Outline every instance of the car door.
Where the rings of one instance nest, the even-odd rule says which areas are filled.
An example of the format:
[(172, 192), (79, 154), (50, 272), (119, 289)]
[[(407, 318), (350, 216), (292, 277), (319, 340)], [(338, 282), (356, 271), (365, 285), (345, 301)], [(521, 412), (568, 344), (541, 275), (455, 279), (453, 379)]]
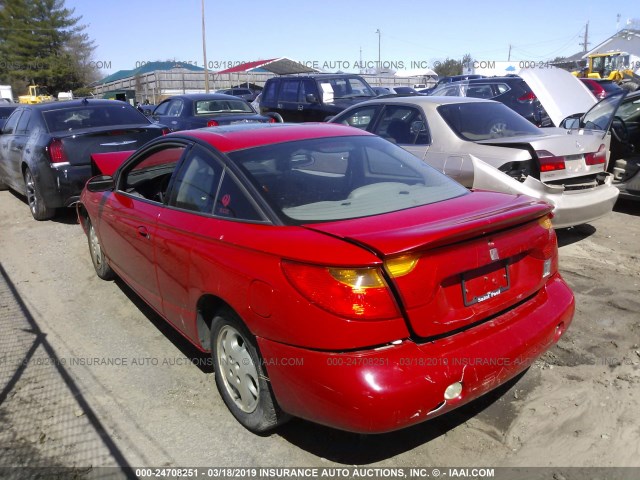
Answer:
[(161, 124), (165, 125), (173, 131), (175, 131), (183, 129), (180, 116), (183, 109), (183, 101), (180, 99), (168, 99), (161, 103), (155, 110), (153, 116), (154, 120)]
[(299, 97), (300, 79), (283, 79), (279, 90), (276, 110), (283, 118), (285, 122), (303, 122), (302, 112), (304, 107), (299, 103)]
[[(195, 309), (199, 295), (198, 288), (225, 281), (220, 272), (224, 269), (221, 265), (239, 254), (223, 241), (228, 231), (239, 220), (262, 222), (264, 218), (232, 175), (225, 169), (221, 158), (207, 149), (197, 145), (190, 150), (179, 168), (172, 185), (167, 208), (162, 211), (158, 218), (156, 234), (156, 259), (159, 290), (162, 300), (162, 311), (166, 319), (193, 339), (197, 340), (196, 314)], [(207, 257), (207, 262), (200, 261)]]
[(297, 111), (300, 116), (300, 121), (305, 122), (323, 122), (327, 116), (326, 109), (322, 102), (322, 98), (318, 90), (316, 81), (310, 78), (303, 78), (300, 82)]
[(102, 220), (98, 226), (102, 245), (112, 267), (125, 281), (157, 311), (162, 311), (162, 301), (159, 293), (156, 270), (155, 249), (158, 217), (165, 208), (165, 198), (170, 181), (187, 146), (178, 142), (152, 147), (128, 161), (115, 178), (115, 190), (106, 200), (102, 208), (101, 216)]

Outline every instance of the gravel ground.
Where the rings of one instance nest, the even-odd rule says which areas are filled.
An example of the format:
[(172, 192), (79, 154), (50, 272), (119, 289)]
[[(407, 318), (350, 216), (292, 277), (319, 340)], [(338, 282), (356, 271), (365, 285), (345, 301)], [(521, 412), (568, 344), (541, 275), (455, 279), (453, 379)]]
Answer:
[(573, 324), (558, 345), (544, 355), (523, 376), (471, 404), (429, 422), (395, 433), (376, 436), (358, 436), (295, 419), (269, 436), (256, 436), (243, 429), (230, 415), (216, 391), (209, 362), (144, 305), (122, 282), (101, 282), (93, 272), (85, 238), (71, 211), (49, 222), (33, 222), (23, 199), (3, 190), (0, 201), (0, 466), (71, 466), (81, 476), (95, 467), (152, 466), (289, 466), (324, 467), (358, 465), (389, 467), (431, 466), (591, 467), (640, 466), (640, 203), (620, 203), (612, 214), (589, 225), (559, 232), (561, 272), (576, 294), (577, 308)]

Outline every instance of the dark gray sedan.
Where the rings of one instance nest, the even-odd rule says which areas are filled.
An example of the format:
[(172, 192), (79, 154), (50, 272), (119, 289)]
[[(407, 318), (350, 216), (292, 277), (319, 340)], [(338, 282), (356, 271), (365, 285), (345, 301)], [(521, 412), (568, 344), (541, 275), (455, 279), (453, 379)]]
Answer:
[(92, 154), (119, 151), (135, 150), (150, 140), (168, 133), (168, 128), (152, 123), (134, 107), (125, 102), (114, 100), (85, 99), (60, 102), (52, 102), (29, 105), (20, 105), (13, 111), (0, 131), (0, 190), (10, 188), (18, 193), (26, 196), (33, 217), (37, 220), (45, 220), (54, 216), (57, 208), (70, 206), (74, 204), (86, 182), (94, 173), (91, 158)]
[(249, 103), (242, 99), (230, 95), (220, 94), (187, 94), (174, 96), (161, 102), (153, 112), (152, 119), (157, 122), (167, 126), (173, 131), (194, 129), (222, 125), (249, 123), (273, 123), (279, 121), (276, 117), (258, 114)]

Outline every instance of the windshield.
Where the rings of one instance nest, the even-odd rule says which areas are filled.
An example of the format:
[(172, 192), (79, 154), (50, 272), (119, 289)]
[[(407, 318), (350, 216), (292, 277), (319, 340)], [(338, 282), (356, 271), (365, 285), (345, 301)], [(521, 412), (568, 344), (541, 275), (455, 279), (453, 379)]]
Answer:
[(115, 100), (113, 105), (100, 104), (59, 109), (44, 111), (43, 116), (49, 132), (66, 131), (88, 128), (116, 126), (121, 125), (148, 124), (149, 120), (141, 112), (125, 103)]
[(288, 223), (329, 221), (372, 216), (434, 203), (460, 196), (469, 193), (464, 187), (440, 173), (401, 148), (379, 137), (371, 136), (355, 136), (305, 140), (248, 149), (228, 154), (245, 172), (275, 211)]
[(584, 115), (582, 122), (582, 125), (585, 129), (607, 131), (608, 130), (612, 121), (617, 108), (622, 98), (626, 95), (626, 91), (622, 90), (618, 93), (615, 93), (610, 95), (599, 102)]
[(333, 91), (333, 99), (363, 97), (373, 97), (377, 95), (366, 82), (357, 77), (340, 77), (336, 78), (319, 79), (320, 91), (322, 92)]
[(195, 107), (196, 115), (205, 115), (229, 113), (255, 113), (250, 105), (243, 100), (239, 99), (236, 100), (232, 99), (224, 99), (222, 100), (203, 100), (195, 102)]
[(478, 141), (527, 135), (544, 135), (543, 131), (503, 104), (491, 101), (479, 101), (442, 105), (436, 109), (449, 126), (460, 138), (470, 141)]

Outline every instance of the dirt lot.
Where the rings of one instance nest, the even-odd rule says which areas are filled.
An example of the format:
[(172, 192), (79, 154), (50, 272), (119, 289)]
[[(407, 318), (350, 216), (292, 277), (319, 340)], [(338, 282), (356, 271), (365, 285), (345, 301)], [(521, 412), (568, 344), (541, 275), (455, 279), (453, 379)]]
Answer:
[(575, 292), (578, 307), (573, 324), (561, 342), (512, 384), (450, 414), (398, 433), (370, 437), (351, 435), (296, 419), (269, 436), (261, 437), (247, 432), (230, 416), (216, 391), (208, 361), (153, 314), (120, 282), (102, 282), (93, 273), (85, 238), (71, 213), (51, 222), (33, 222), (23, 200), (6, 191), (0, 193), (0, 439), (0, 466), (73, 466), (81, 471), (99, 466), (301, 466), (370, 465), (390, 467), (407, 466), (640, 466), (640, 204), (621, 203), (613, 214), (590, 225), (559, 233), (562, 273)]

